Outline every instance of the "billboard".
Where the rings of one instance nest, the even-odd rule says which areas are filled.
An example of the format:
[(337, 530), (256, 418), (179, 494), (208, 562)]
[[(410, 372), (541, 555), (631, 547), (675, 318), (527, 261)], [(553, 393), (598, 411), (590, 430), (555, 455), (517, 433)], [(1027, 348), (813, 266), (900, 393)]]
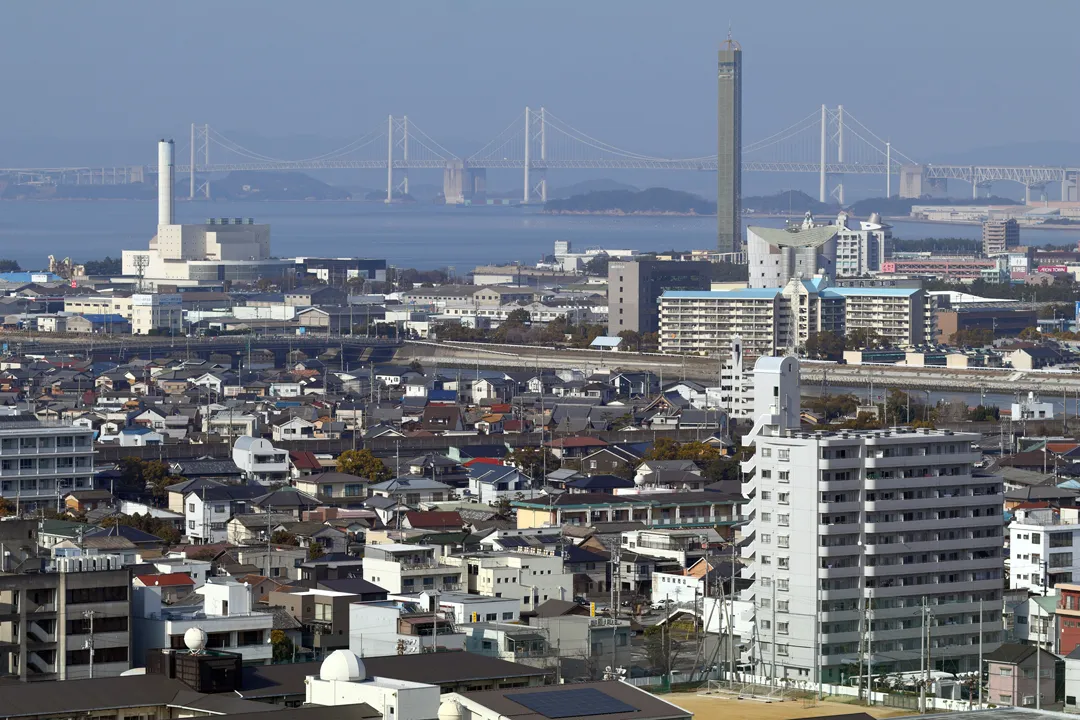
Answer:
[(1067, 267), (1062, 265), (1042, 265), (1037, 267), (1037, 272), (1044, 273), (1068, 273), (1069, 271)]

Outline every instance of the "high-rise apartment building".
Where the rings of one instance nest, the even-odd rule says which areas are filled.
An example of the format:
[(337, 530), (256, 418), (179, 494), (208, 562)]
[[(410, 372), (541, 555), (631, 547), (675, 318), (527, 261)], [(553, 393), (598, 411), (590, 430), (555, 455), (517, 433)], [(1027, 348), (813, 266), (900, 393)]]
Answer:
[(130, 669), (131, 573), (127, 568), (81, 571), (68, 569), (83, 565), (119, 566), (119, 558), (113, 561), (103, 556), (87, 558), (60, 558), (44, 572), (0, 573), (0, 674), (24, 681), (80, 679), (116, 676)]
[(754, 370), (754, 456), (741, 466), (750, 478), (747, 485), (750, 544), (744, 550), (754, 582), (742, 599), (754, 602), (756, 634), (748, 651), (758, 675), (807, 681), (840, 682), (845, 668), (869, 662), (868, 675), (918, 671), (923, 660), (924, 618), (930, 624), (928, 653), (933, 669), (957, 673), (979, 670), (980, 634), (984, 652), (991, 652), (1001, 640), (1003, 575), (1001, 507), (1003, 499), (1001, 478), (975, 471), (977, 434), (898, 428), (870, 431), (801, 432), (798, 360), (787, 358), (759, 358)]
[(61, 424), (46, 424), (30, 415), (0, 418), (0, 497), (17, 505), (20, 511), (51, 508), (56, 509), (64, 495), (74, 490), (93, 489), (94, 465), (93, 430)]
[(608, 334), (614, 336), (625, 330), (632, 330), (641, 333), (656, 332), (659, 328), (659, 297), (669, 290), (707, 290), (711, 287), (712, 264), (705, 261), (680, 261), (630, 260), (626, 261), (610, 261), (608, 267)]
[(1020, 246), (1019, 227), (1017, 220), (1011, 218), (1006, 220), (994, 220), (984, 222), (982, 228), (983, 255), (988, 257), (1006, 252), (1010, 249)]
[(740, 252), (741, 248), (741, 146), (742, 95), (741, 90), (741, 46), (729, 36), (718, 53), (718, 175), (717, 217), (718, 227), (718, 249), (720, 253)]

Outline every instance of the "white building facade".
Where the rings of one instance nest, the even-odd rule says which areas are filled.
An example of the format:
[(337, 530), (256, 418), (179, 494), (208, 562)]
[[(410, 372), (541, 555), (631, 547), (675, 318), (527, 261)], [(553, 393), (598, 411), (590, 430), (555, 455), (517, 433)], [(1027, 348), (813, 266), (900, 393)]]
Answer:
[(840, 682), (842, 668), (858, 661), (860, 650), (868, 642), (875, 673), (918, 671), (921, 661), (922, 626), (918, 619), (924, 603), (934, 622), (930, 649), (937, 669), (953, 672), (978, 671), (979, 634), (987, 653), (1001, 641), (1003, 572), (1001, 511), (1003, 499), (1001, 478), (975, 473), (972, 465), (982, 457), (973, 446), (980, 436), (946, 431), (899, 429), (863, 432), (804, 433), (799, 430), (798, 361), (788, 358), (760, 358), (755, 368), (755, 426), (751, 436), (756, 453), (742, 468), (750, 476), (747, 535), (754, 539), (744, 550), (753, 583), (742, 599), (755, 603), (757, 633), (748, 652), (758, 674), (813, 682), (819, 667), (821, 682)]
[(18, 506), (20, 511), (42, 508), (57, 509), (63, 496), (72, 491), (93, 489), (94, 465), (93, 430), (62, 424), (46, 424), (31, 416), (0, 417), (0, 496)]

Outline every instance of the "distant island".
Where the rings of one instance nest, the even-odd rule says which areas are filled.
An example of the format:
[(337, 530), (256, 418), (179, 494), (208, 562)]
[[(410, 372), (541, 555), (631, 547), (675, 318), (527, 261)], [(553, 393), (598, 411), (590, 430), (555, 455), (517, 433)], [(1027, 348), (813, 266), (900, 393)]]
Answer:
[(716, 214), (716, 204), (691, 193), (657, 187), (639, 191), (629, 190), (605, 190), (589, 192), (560, 199), (550, 200), (546, 203), (544, 212), (554, 214), (658, 215), (675, 215), (696, 216)]
[[(316, 200), (350, 200), (353, 196), (348, 190), (330, 185), (304, 173), (289, 171), (268, 172), (262, 171), (236, 171), (223, 176), (216, 176), (211, 179), (211, 198), (219, 201), (238, 200), (293, 201)], [(0, 176), (0, 199), (15, 200), (154, 200), (158, 196), (154, 181), (113, 185), (18, 185), (6, 183)], [(189, 179), (183, 176), (176, 185), (175, 197), (186, 198), (189, 192)]]

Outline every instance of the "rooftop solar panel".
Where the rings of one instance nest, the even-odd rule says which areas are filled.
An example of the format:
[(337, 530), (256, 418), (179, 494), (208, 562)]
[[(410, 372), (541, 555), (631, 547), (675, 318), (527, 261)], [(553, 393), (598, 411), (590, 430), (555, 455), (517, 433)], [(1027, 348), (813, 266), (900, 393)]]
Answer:
[(595, 688), (583, 688), (581, 689), (569, 689), (545, 692), (517, 693), (507, 696), (507, 698), (535, 712), (552, 719), (586, 716), (604, 715), (620, 713), (637, 712), (637, 708), (627, 704)]

